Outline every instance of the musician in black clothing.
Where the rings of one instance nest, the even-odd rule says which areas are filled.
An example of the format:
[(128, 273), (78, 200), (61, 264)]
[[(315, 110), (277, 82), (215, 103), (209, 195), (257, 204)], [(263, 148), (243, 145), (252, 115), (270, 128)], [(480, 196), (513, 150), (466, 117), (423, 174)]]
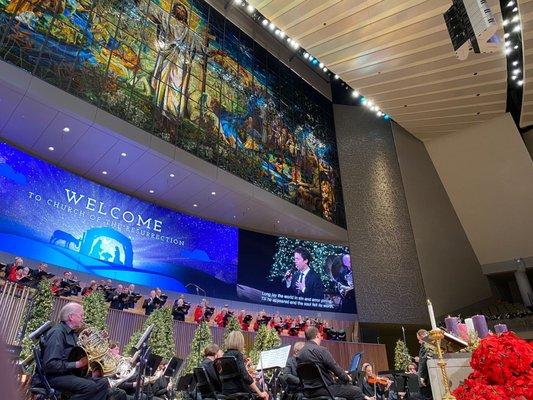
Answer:
[[(242, 392), (254, 393), (258, 397), (266, 400), (270, 399), (268, 393), (259, 389), (254, 380), (249, 374), (245, 365), (243, 354), (244, 354), (244, 337), (241, 331), (231, 331), (225, 341), (226, 352), (224, 353), (224, 357), (234, 357), (236, 361), (242, 380), (239, 378), (232, 381), (224, 381), (222, 389), (222, 394), (227, 395)], [(243, 382), (244, 386), (240, 383)]]
[(287, 359), (286, 365), (283, 369), (280, 377), (282, 381), (286, 384), (287, 389), (286, 391), (290, 394), (294, 394), (300, 392), (300, 382), (299, 378), (297, 374), (297, 363), (296, 358), (299, 353), (304, 346), (306, 342), (296, 342), (293, 346), (293, 355)]
[(185, 321), (185, 317), (189, 311), (190, 305), (189, 303), (185, 302), (183, 295), (179, 295), (181, 296), (176, 300), (175, 300), (172, 311), (173, 319), (179, 321)]
[(110, 308), (113, 309), (122, 310), (126, 307), (124, 302), (127, 295), (124, 291), (123, 285), (119, 284), (115, 290), (115, 291), (111, 292), (108, 298), (107, 299), (110, 303)]
[(168, 296), (162, 292), (160, 288), (155, 288), (156, 296), (158, 299), (158, 304), (157, 308), (159, 308), (163, 307), (166, 302), (168, 298)]
[[(327, 386), (335, 397), (341, 397), (347, 400), (363, 400), (363, 395), (361, 389), (351, 384), (351, 377), (345, 373), (343, 369), (337, 364), (328, 350), (324, 347), (320, 347), (321, 339), (321, 335), (316, 327), (310, 326), (305, 333), (306, 343), (296, 358), (298, 365), (305, 363), (312, 363), (318, 366), (323, 376)], [(321, 381), (314, 384), (306, 383), (303, 388), (304, 394), (309, 397), (328, 396), (328, 391), (324, 388), (315, 389), (318, 386), (323, 386)], [(335, 383), (332, 377), (332, 374), (338, 378), (342, 383)]]
[(124, 309), (131, 308), (135, 308), (135, 306), (137, 302), (142, 296), (139, 294), (135, 292), (135, 286), (134, 284), (130, 284), (126, 292), (127, 296), (125, 300)]
[(420, 391), (422, 396), (423, 396), (427, 399), (432, 399), (432, 392), (429, 379), (429, 374), (427, 365), (427, 361), (431, 356), (427, 341), (429, 336), (428, 330), (420, 329), (417, 333), (417, 338), (420, 344), (420, 347), (418, 359), (418, 375), (420, 380), (421, 386)]
[(219, 346), (214, 343), (210, 343), (204, 350), (204, 358), (199, 365), (204, 368), (204, 369), (215, 392), (220, 393), (222, 392), (222, 387), (218, 375), (215, 370), (213, 362), (216, 358), (222, 357), (222, 352), (219, 347)]
[(387, 392), (392, 383), (393, 382), (389, 380), (386, 386), (379, 383), (370, 383), (370, 377), (374, 376), (372, 367), (369, 363), (365, 363), (362, 367), (362, 371), (364, 375), (360, 384), (364, 396), (364, 400), (383, 400), (388, 399)]
[(145, 315), (150, 315), (155, 309), (160, 307), (156, 307), (158, 303), (158, 299), (156, 295), (156, 291), (151, 289), (150, 293), (150, 297), (144, 300), (142, 307), (145, 311)]
[(60, 310), (60, 318), (61, 322), (50, 330), (44, 339), (42, 359), (44, 371), (51, 386), (61, 392), (67, 392), (72, 394), (69, 400), (105, 400), (109, 389), (109, 384), (107, 379), (97, 378), (79, 377), (74, 375), (75, 370), (87, 366), (88, 362), (87, 358), (85, 357), (77, 361), (70, 361), (68, 360), (73, 348), (77, 346), (77, 340), (78, 336), (76, 330), (80, 329), (83, 325), (84, 314), (83, 307), (77, 303), (68, 303)]

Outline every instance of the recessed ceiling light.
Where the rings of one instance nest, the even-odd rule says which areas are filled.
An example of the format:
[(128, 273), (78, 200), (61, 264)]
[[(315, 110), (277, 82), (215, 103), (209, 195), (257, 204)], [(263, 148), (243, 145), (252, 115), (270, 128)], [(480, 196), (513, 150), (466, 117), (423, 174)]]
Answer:
[(280, 222), (278, 219), (277, 221), (278, 225)]
[(255, 10), (255, 8), (250, 4), (248, 4), (246, 9), (248, 9), (246, 10), (250, 13), (253, 13)]
[(334, 76), (335, 81), (336, 80), (340, 79), (339, 78), (339, 77), (336, 73)]
[(51, 146), (49, 147), (48, 148), (49, 151), (53, 151), (56, 149), (52, 146)]
[(520, 46), (516, 45), (515, 44), (514, 49), (518, 49), (519, 47)]
[(503, 20), (502, 24), (503, 26), (507, 26), (509, 24), (509, 20), (508, 19), (504, 19), (506, 20)]
[(269, 29), (273, 31), (276, 27), (274, 23), (272, 22), (270, 22), (269, 27)]
[(66, 133), (70, 132), (70, 128), (69, 127), (65, 127), (61, 130), (64, 130), (62, 131)]
[(519, 16), (515, 15), (511, 20), (511, 22), (517, 22), (519, 20)]
[(127, 155), (127, 153), (123, 152), (121, 154), (122, 157), (126, 157)]
[(269, 22), (267, 19), (265, 19), (262, 21), (262, 25), (264, 26), (267, 26)]
[(513, 67), (514, 66), (517, 66), (519, 62), (515, 60), (515, 61), (512, 62)]
[(323, 72), (327, 72), (329, 70), (325, 67), (323, 67)]
[(102, 171), (103, 176), (104, 175), (107, 175), (108, 173), (108, 172), (104, 170), (105, 171)]
[(504, 39), (505, 39), (509, 38), (510, 34), (509, 33), (505, 33), (504, 35)]
[(518, 8), (516, 7), (515, 8), (514, 7), (512, 11), (514, 12), (517, 12), (518, 10)]
[(217, 192), (213, 191), (212, 190), (211, 195), (215, 196), (213, 195), (216, 195), (216, 193)]
[(193, 207), (195, 207), (195, 208), (199, 206), (195, 203), (194, 205), (193, 203)]
[(520, 86), (524, 85), (523, 84), (523, 80), (520, 80), (516, 83)]
[(151, 194), (155, 193), (154, 192), (154, 190), (150, 189), (149, 192)]
[(352, 97), (356, 97), (355, 98), (359, 97), (359, 92), (355, 90), (353, 91), (352, 92)]
[(320, 62), (319, 65), (320, 68), (323, 68), (324, 67), (324, 63), (322, 62)]
[(169, 176), (170, 178), (174, 178), (175, 176), (175, 174), (174, 173), (170, 173)]
[(236, 219), (236, 216), (234, 214), (233, 218)]

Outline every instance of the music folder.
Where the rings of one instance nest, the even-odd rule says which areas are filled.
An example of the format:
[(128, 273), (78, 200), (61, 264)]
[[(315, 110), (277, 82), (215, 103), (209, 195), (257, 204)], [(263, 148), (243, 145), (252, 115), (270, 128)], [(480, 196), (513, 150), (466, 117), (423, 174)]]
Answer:
[(290, 345), (261, 352), (260, 357), (256, 370), (265, 370), (273, 368), (285, 368), (289, 355), (291, 347)]

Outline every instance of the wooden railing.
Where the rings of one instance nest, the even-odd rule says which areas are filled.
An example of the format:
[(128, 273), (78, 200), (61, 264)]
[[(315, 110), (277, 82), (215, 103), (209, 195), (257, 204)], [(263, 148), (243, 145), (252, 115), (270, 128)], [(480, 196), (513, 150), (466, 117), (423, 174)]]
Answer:
[(28, 309), (30, 307), (32, 298), (35, 290), (25, 286), (6, 281), (1, 281), (0, 286), (1, 290), (0, 295), (0, 336), (8, 345), (20, 345), (21, 335)]

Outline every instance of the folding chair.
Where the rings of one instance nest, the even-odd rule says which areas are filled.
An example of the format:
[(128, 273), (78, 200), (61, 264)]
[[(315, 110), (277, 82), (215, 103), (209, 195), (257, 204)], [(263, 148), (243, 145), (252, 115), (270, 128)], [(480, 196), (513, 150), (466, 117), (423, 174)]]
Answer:
[(303, 363), (297, 365), (297, 373), (302, 385), (305, 387), (310, 387), (313, 389), (325, 389), (329, 395), (325, 396), (308, 396), (305, 392), (304, 388), (304, 396), (301, 400), (346, 400), (345, 398), (335, 397), (326, 383), (322, 374), (320, 370), (316, 364), (312, 363)]

